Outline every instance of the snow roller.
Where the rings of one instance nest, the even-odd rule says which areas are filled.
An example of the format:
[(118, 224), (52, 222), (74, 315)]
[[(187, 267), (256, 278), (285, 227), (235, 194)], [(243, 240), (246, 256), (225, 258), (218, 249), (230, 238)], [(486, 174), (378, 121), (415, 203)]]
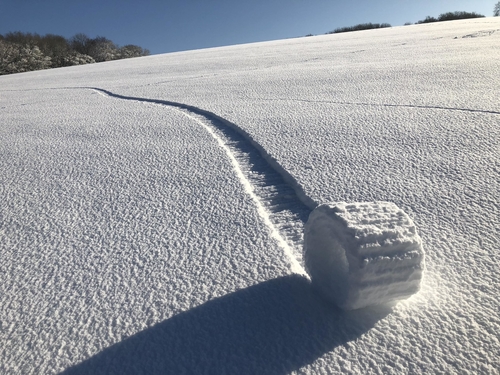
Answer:
[(351, 310), (407, 298), (419, 290), (424, 267), (424, 254), (421, 240), (410, 217), (392, 202), (374, 202), (352, 203), (337, 202), (323, 204), (316, 207), (310, 215), (304, 231), (304, 257), (306, 269), (310, 276), (313, 285), (328, 299), (344, 310)]

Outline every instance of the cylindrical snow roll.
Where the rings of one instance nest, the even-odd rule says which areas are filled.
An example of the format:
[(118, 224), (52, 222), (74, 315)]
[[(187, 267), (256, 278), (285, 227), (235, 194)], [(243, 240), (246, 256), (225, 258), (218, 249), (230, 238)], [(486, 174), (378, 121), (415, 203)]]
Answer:
[(421, 240), (412, 221), (408, 215), (391, 202), (374, 202), (352, 203), (337, 202), (319, 205), (311, 214), (305, 227), (304, 238), (304, 251), (305, 265), (314, 286), (328, 299), (344, 310), (351, 310), (407, 298), (419, 290), (424, 267), (424, 255)]

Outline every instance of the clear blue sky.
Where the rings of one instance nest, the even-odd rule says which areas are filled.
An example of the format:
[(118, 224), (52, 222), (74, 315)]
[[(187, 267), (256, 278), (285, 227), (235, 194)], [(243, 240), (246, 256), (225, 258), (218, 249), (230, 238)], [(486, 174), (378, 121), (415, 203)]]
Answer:
[(249, 0), (104, 0), (0, 0), (0, 35), (10, 31), (35, 32), (42, 35), (49, 33), (70, 37), (77, 33), (86, 33), (89, 37), (104, 36), (119, 45), (135, 44), (148, 49), (154, 54), (177, 51), (303, 36), (307, 34), (323, 34), (338, 27), (368, 22), (379, 23), (386, 22), (395, 26), (424, 19), (428, 15), (435, 16), (448, 11), (472, 11), (492, 17), (494, 5), (498, 0)]

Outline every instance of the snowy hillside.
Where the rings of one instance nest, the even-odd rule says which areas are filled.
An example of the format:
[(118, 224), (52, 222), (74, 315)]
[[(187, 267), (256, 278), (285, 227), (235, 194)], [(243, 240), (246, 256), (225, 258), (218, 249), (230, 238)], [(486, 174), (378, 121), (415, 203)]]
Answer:
[[(500, 18), (482, 18), (215, 48), (0, 77), (0, 374), (321, 374), (334, 373), (357, 374), (498, 374), (500, 370), (500, 280), (498, 263), (500, 168)], [(342, 312), (318, 296), (303, 273), (302, 229), (312, 208), (319, 203), (392, 201), (412, 218), (424, 243), (426, 269), (421, 292), (397, 304)]]

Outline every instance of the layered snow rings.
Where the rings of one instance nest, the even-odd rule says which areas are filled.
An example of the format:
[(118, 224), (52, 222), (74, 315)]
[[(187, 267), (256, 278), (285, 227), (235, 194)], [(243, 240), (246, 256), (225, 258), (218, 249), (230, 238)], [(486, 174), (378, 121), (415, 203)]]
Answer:
[(312, 212), (305, 227), (304, 242), (305, 265), (313, 283), (323, 295), (343, 309), (350, 310), (406, 298), (419, 291), (424, 265), (424, 254), (420, 238), (411, 219), (393, 203), (385, 202), (346, 203), (341, 202), (320, 205)]

